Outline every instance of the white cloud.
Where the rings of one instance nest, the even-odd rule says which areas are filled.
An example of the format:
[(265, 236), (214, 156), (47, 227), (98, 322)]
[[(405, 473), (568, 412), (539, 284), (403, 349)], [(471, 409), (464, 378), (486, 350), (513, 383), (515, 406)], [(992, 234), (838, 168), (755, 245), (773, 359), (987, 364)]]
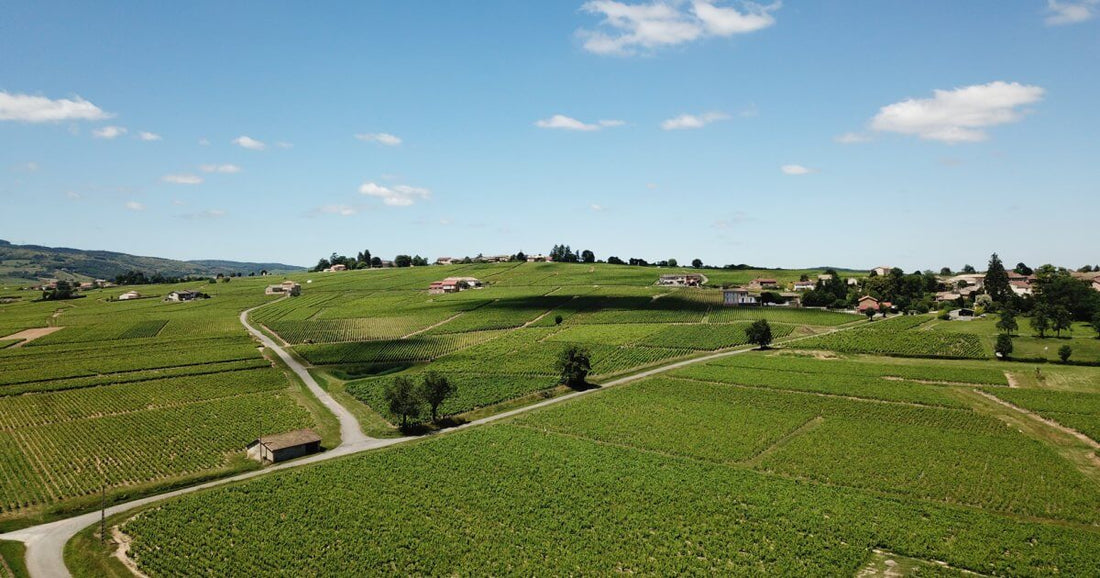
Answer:
[(701, 128), (709, 124), (730, 119), (730, 115), (722, 112), (710, 112), (700, 115), (685, 114), (672, 118), (666, 120), (661, 123), (661, 128), (665, 130), (673, 130), (696, 129)]
[(333, 215), (344, 216), (351, 216), (357, 214), (360, 210), (356, 207), (339, 204), (334, 204), (330, 205), (325, 205), (318, 207), (314, 210), (315, 214)]
[(787, 164), (780, 167), (780, 169), (784, 174), (797, 176), (801, 175), (805, 175), (817, 172), (817, 170), (797, 164)]
[(291, 143), (283, 141), (279, 141), (274, 144), (279, 148), (286, 149), (294, 148), (292, 147), (295, 146)]
[(1048, 15), (1045, 19), (1045, 23), (1049, 26), (1054, 26), (1079, 23), (1095, 18), (1100, 0), (1079, 0), (1073, 1), (1049, 0), (1047, 9)]
[(53, 100), (45, 97), (22, 94), (16, 94), (0, 91), (0, 121), (5, 120), (34, 123), (82, 120), (102, 120), (110, 118), (115, 115), (105, 112), (95, 105), (77, 96), (72, 99), (59, 99)]
[(182, 215), (183, 218), (190, 219), (215, 219), (220, 218), (226, 215), (226, 211), (219, 209), (209, 209), (193, 213)]
[(161, 136), (155, 133), (143, 131), (138, 133), (138, 138), (143, 141), (158, 141), (163, 140)]
[(867, 142), (873, 139), (871, 136), (865, 133), (849, 132), (834, 137), (833, 141), (842, 144), (853, 144)]
[(590, 205), (590, 209), (597, 212), (603, 211), (605, 208), (603, 205), (594, 203)]
[(671, 1), (654, 0), (648, 3), (630, 4), (613, 0), (592, 0), (582, 5), (582, 11), (603, 16), (600, 30), (578, 29), (577, 36), (584, 40), (584, 49), (597, 54), (628, 55), (643, 52), (651, 52), (661, 47), (674, 46), (711, 36), (727, 37), (751, 32), (772, 26), (775, 22), (773, 12), (782, 6), (777, 2), (766, 6), (747, 1), (738, 3), (740, 8), (721, 5), (717, 0)]
[(397, 185), (390, 187), (370, 182), (366, 182), (360, 186), (359, 192), (364, 195), (380, 198), (386, 206), (409, 206), (414, 204), (418, 200), (422, 200), (430, 198), (431, 194), (430, 190), (424, 188), (414, 187), (406, 185)]
[(113, 139), (127, 133), (128, 131), (125, 127), (115, 126), (104, 126), (93, 131), (93, 135), (95, 138), (108, 139)]
[(534, 123), (538, 128), (578, 131), (595, 131), (605, 128), (611, 128), (625, 125), (625, 122), (620, 120), (600, 120), (595, 123), (586, 123), (571, 117), (559, 114), (556, 114), (548, 118), (539, 120)]
[(145, 205), (139, 202), (133, 201), (129, 201), (124, 204), (124, 206), (126, 209), (134, 211), (141, 211), (145, 209)]
[(210, 141), (206, 138), (200, 138), (197, 143), (201, 146), (208, 146), (210, 145)]
[(910, 99), (883, 107), (871, 122), (872, 130), (916, 135), (923, 139), (952, 143), (985, 141), (988, 137), (984, 128), (1020, 121), (1025, 112), (1018, 108), (1042, 100), (1045, 91), (1042, 87), (997, 81), (982, 85), (975, 85), (949, 90), (934, 90), (934, 97), (925, 99)]
[(263, 150), (266, 148), (266, 144), (250, 137), (243, 135), (231, 141), (235, 144), (244, 148), (252, 150)]
[(357, 139), (368, 142), (375, 142), (387, 146), (397, 146), (403, 143), (401, 138), (393, 134), (381, 132), (383, 133), (361, 133), (354, 135)]
[(209, 173), (233, 174), (238, 173), (242, 170), (239, 166), (232, 164), (202, 164), (199, 168), (202, 172)]
[(65, 193), (67, 198), (71, 200), (79, 200), (83, 197), (82, 196), (79, 192), (75, 191), (68, 191)]
[(185, 185), (197, 185), (203, 183), (203, 178), (197, 175), (185, 174), (170, 174), (164, 176), (161, 180), (167, 183)]

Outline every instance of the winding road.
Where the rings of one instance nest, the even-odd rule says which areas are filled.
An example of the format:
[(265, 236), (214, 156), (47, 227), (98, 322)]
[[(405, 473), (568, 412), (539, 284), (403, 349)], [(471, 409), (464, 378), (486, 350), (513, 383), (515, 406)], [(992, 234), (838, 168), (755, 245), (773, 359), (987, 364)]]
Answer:
[[(280, 357), (314, 394), (339, 420), (341, 432), (341, 443), (336, 447), (323, 453), (225, 478), (111, 506), (105, 510), (108, 517), (154, 503), (201, 490), (262, 476), (277, 471), (304, 466), (362, 452), (394, 445), (421, 438), (414, 436), (384, 439), (371, 438), (363, 433), (358, 421), (350, 411), (335, 400), (314, 380), (305, 367), (273, 340), (252, 325), (247, 317), (256, 307), (240, 313), (240, 322), (249, 332)], [(19, 541), (25, 543), (27, 568), (32, 578), (62, 578), (71, 576), (63, 557), (64, 547), (76, 534), (100, 521), (101, 512), (95, 511), (73, 517), (0, 534), (0, 540)], [(575, 392), (483, 418), (440, 432), (442, 434), (490, 423), (539, 408), (555, 404), (610, 387), (621, 385), (691, 365), (752, 351), (746, 348), (724, 351), (671, 363), (603, 383), (600, 388)], [(862, 325), (855, 323), (830, 330), (829, 332), (842, 331)], [(787, 343), (815, 336), (811, 335), (783, 341)]]

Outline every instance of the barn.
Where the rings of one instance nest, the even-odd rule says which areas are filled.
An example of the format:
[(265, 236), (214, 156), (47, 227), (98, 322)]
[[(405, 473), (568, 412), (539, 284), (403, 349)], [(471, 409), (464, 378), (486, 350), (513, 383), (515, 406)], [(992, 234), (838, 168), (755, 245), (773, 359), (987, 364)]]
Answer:
[(276, 463), (319, 452), (321, 440), (320, 436), (310, 429), (304, 429), (261, 437), (247, 446), (247, 453), (250, 458), (265, 463)]

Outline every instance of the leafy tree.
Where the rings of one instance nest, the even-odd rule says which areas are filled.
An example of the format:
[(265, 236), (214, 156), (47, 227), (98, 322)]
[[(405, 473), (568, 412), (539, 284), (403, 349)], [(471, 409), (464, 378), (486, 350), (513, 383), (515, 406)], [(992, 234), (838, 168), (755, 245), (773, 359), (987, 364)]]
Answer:
[(559, 354), (556, 366), (561, 378), (561, 383), (574, 388), (584, 387), (587, 376), (591, 370), (591, 355), (587, 349), (577, 345), (571, 345)]
[(996, 326), (998, 330), (1006, 334), (1011, 335), (1018, 330), (1018, 325), (1014, 313), (1010, 310), (1004, 310), (1001, 314)]
[(769, 322), (763, 318), (752, 323), (746, 330), (746, 336), (749, 342), (753, 344), (758, 345), (760, 349), (767, 349), (774, 339)]
[(560, 325), (563, 321), (563, 317), (560, 315), (556, 315), (554, 319), (556, 325)]
[(697, 269), (702, 267), (703, 265), (703, 261), (698, 258), (694, 258), (691, 263), (692, 267)]
[(375, 256), (371, 258), (370, 265), (373, 268), (381, 268), (383, 265), (382, 258)]
[(584, 250), (581, 253), (580, 261), (584, 263), (594, 263), (596, 259), (594, 253), (590, 250)]
[(998, 335), (994, 349), (997, 356), (1001, 359), (1007, 359), (1013, 350), (1013, 338), (1008, 334), (1003, 333)]
[(521, 251), (514, 255), (513, 254), (512, 260), (515, 261), (522, 262), (526, 262), (527, 260), (527, 256)]
[(408, 267), (412, 266), (412, 258), (408, 255), (397, 255), (394, 259), (394, 265), (397, 267)]
[(607, 260), (607, 264), (621, 265), (625, 264), (624, 261), (616, 256), (610, 256)]
[(414, 255), (411, 260), (411, 265), (415, 267), (426, 266), (428, 265), (427, 259), (418, 255)]
[(970, 264), (966, 264), (963, 268), (962, 272), (965, 274), (974, 274), (976, 273), (976, 269), (971, 265)]
[(397, 377), (384, 389), (384, 398), (392, 415), (402, 416), (401, 428), (406, 428), (410, 418), (415, 420), (420, 416), (423, 401), (413, 381), (405, 377)]
[(1057, 306), (1052, 310), (1051, 317), (1051, 329), (1055, 330), (1058, 337), (1060, 337), (1061, 330), (1071, 330), (1073, 318), (1069, 310), (1064, 307)]
[(1035, 272), (1023, 262), (1019, 262), (1014, 268), (1014, 272), (1021, 275), (1031, 275)]
[(429, 371), (424, 374), (419, 393), (420, 397), (429, 405), (431, 418), (433, 422), (437, 421), (438, 408), (446, 399), (454, 394), (457, 388), (443, 375), (434, 371)]
[(1008, 302), (1013, 294), (1009, 281), (1008, 275), (1001, 260), (995, 252), (990, 259), (984, 281), (984, 286), (985, 290), (995, 303), (1003, 305)]
[(42, 296), (42, 300), (47, 301), (73, 299), (76, 295), (76, 288), (66, 280), (59, 280), (53, 288), (44, 289)]
[(869, 321), (872, 321), (875, 314), (877, 313), (875, 309), (869, 307), (865, 309), (864, 308), (864, 313), (867, 317)]
[(678, 267), (678, 261), (674, 258), (667, 260), (667, 266), (670, 267)]
[(1041, 305), (1034, 308), (1030, 322), (1031, 327), (1038, 333), (1040, 338), (1045, 338), (1045, 332), (1051, 329), (1051, 319), (1050, 312), (1047, 306)]
[(950, 267), (942, 267), (940, 271), (940, 275), (943, 276), (949, 276), (953, 275), (953, 273)]
[(1068, 362), (1068, 361), (1072, 354), (1072, 350), (1071, 346), (1067, 344), (1060, 347), (1058, 351), (1058, 355), (1060, 359), (1063, 363)]

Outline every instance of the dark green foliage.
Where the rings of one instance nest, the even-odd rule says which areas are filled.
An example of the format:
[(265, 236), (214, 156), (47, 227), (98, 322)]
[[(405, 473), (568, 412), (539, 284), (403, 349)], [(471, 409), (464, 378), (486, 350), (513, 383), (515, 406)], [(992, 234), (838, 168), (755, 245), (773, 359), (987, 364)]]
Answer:
[(559, 355), (556, 366), (562, 383), (568, 386), (576, 388), (585, 386), (587, 376), (591, 370), (591, 356), (588, 349), (578, 345), (572, 345), (562, 350)]
[(1009, 302), (1013, 294), (1009, 281), (1008, 275), (1001, 260), (995, 252), (990, 259), (984, 281), (984, 289), (997, 305), (1003, 305)]
[(420, 388), (420, 395), (429, 406), (432, 422), (437, 421), (437, 416), (439, 406), (448, 398), (454, 394), (456, 389), (446, 377), (439, 373), (434, 371), (429, 371), (424, 374)]
[(1067, 344), (1060, 347), (1058, 351), (1058, 355), (1060, 359), (1063, 363), (1068, 362), (1068, 361), (1072, 354), (1072, 350), (1071, 346)]
[(996, 326), (998, 330), (1009, 335), (1014, 334), (1018, 329), (1018, 325), (1014, 313), (1010, 310), (1004, 310), (1001, 314)]
[(423, 401), (413, 381), (405, 377), (395, 377), (383, 392), (390, 412), (394, 415), (400, 416), (402, 421), (401, 428), (407, 427), (410, 417), (414, 420), (418, 418), (422, 410)]
[(766, 349), (770, 345), (773, 340), (773, 336), (771, 327), (767, 320), (761, 319), (754, 322), (747, 328), (745, 332), (749, 342), (758, 346), (762, 349)]
[(994, 351), (1001, 359), (1007, 359), (1013, 350), (1013, 340), (1010, 334), (1002, 333), (997, 336)]

